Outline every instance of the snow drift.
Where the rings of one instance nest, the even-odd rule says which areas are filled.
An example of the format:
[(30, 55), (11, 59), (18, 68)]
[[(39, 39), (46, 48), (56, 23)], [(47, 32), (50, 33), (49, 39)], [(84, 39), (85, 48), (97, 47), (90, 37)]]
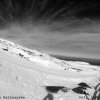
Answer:
[(13, 42), (4, 39), (0, 39), (0, 98), (3, 99), (10, 99), (15, 100), (13, 99), (28, 100), (84, 100), (100, 100), (100, 66), (96, 66), (92, 65), (86, 62), (72, 61), (68, 61), (60, 60), (49, 55), (36, 50), (32, 50), (19, 45)]

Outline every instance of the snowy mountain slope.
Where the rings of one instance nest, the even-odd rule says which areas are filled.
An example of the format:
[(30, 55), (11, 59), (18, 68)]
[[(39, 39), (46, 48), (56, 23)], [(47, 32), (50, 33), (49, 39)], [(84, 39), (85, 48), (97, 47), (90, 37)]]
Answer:
[[(56, 66), (52, 68), (59, 69), (61, 69), (69, 71), (72, 70), (70, 71), (75, 71), (79, 72), (86, 69), (86, 70), (90, 68), (92, 69), (93, 68), (95, 69), (93, 70), (100, 69), (96, 66), (94, 67), (94, 66), (87, 64), (89, 63), (84, 62), (80, 62), (76, 61), (77, 62), (73, 61), (66, 61), (57, 59), (48, 55), (49, 54), (42, 53), (36, 50), (32, 50), (19, 45), (9, 41), (8, 40), (0, 39), (0, 48), (3, 50), (10, 52), (12, 54), (16, 54), (14, 55), (21, 56), (23, 58), (28, 60), (32, 62), (40, 63), (46, 66), (47, 67), (51, 68), (53, 67), (48, 65), (52, 64)], [(81, 69), (78, 68), (82, 67), (81, 68)]]
[[(26, 97), (25, 100), (40, 100), (47, 94), (45, 90), (44, 90), (42, 86), (48, 86), (56, 85), (54, 86), (60, 85), (58, 86), (63, 85), (67, 87), (69, 91), (67, 94), (63, 94), (61, 91), (57, 94), (52, 95), (57, 99), (54, 100), (60, 100), (60, 98), (70, 97), (69, 98), (69, 100), (76, 100), (75, 98), (77, 98), (77, 100), (81, 100), (79, 97), (80, 96), (85, 96), (86, 98), (83, 100), (92, 100), (93, 96), (95, 97), (95, 95), (99, 95), (100, 83), (100, 70), (99, 66), (94, 66), (89, 64), (85, 62), (81, 62), (67, 61), (57, 59), (48, 55), (49, 54), (42, 53), (36, 50), (32, 50), (19, 45), (9, 41), (8, 40), (0, 39), (0, 87), (0, 94), (1, 95), (2, 99), (4, 95), (9, 96), (14, 96), (18, 95), (18, 96), (22, 95), (22, 96)], [(84, 83), (90, 85), (84, 90), (84, 88), (81, 88), (79, 89), (79, 84), (81, 84)], [(80, 89), (85, 91), (85, 92), (82, 93), (84, 94), (79, 93), (80, 90)], [(87, 97), (86, 95), (84, 93), (88, 93)], [(74, 98), (71, 98), (71, 96), (72, 94)], [(63, 99), (61, 100), (65, 100), (67, 99)], [(22, 97), (21, 100), (23, 100)]]

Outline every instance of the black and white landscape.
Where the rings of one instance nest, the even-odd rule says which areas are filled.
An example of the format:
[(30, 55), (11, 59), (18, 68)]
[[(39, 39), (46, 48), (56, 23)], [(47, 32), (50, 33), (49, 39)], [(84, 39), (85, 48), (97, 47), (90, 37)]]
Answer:
[(12, 100), (16, 99), (24, 100), (22, 99), (31, 100), (42, 100), (40, 99), (47, 100), (100, 100), (100, 1), (92, 0), (0, 0), (0, 67), (0, 99), (12, 99)]

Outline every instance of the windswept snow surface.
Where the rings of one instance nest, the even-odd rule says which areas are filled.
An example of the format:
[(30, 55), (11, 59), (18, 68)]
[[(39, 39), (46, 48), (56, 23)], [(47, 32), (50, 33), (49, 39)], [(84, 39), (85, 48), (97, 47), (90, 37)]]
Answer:
[[(72, 61), (68, 61), (60, 60), (50, 56), (49, 55), (36, 50), (32, 50), (24, 47), (12, 42), (8, 41), (9, 40), (0, 39), (0, 49), (5, 50), (11, 53), (12, 54), (16, 54), (14, 55), (21, 56), (23, 58), (32, 62), (34, 62), (42, 64), (47, 67), (49, 68), (58, 69), (69, 71), (81, 72), (84, 71), (91, 71), (89, 70), (93, 71), (92, 70), (94, 71), (100, 68), (97, 67), (99, 66), (94, 66), (87, 64), (89, 63), (84, 62)], [(53, 67), (51, 66), (54, 65)]]
[[(100, 100), (100, 70), (100, 66), (98, 66), (90, 65), (90, 64), (86, 62), (72, 61), (68, 61), (60, 60), (49, 55), (36, 50), (32, 50), (24, 47), (17, 44), (4, 39), (0, 39), (0, 63), (1, 67), (0, 72), (0, 93), (2, 93), (2, 95), (14, 95), (14, 94), (18, 95), (18, 94), (26, 96), (26, 99), (24, 98), (19, 99), (21, 100), (25, 99), (26, 100), (49, 100), (49, 97), (47, 98), (47, 96), (49, 96), (53, 95), (54, 100), (67, 100), (66, 98), (68, 98), (68, 100), (81, 100), (85, 99), (83, 100)], [(60, 87), (66, 86), (66, 89), (64, 88), (63, 90), (64, 92), (63, 93), (60, 91), (56, 94), (51, 93), (51, 94), (47, 94), (46, 90), (45, 91), (42, 87), (41, 89), (40, 86), (45, 86), (51, 86), (53, 85), (54, 87), (59, 85)], [(66, 91), (68, 92), (64, 94), (65, 91)], [(98, 99), (97, 99), (98, 95), (99, 97)], [(82, 87), (85, 86), (87, 87)], [(66, 90), (67, 89), (68, 89), (68, 91)], [(45, 94), (45, 98), (44, 96)]]

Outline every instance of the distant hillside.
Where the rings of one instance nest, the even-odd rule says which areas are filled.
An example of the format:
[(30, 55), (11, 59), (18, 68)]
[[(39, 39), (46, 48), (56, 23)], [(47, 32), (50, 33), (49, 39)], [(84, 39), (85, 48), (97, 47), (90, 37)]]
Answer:
[(89, 63), (93, 65), (100, 65), (100, 59), (96, 59), (84, 58), (72, 57), (63, 56), (57, 55), (51, 55), (53, 56), (60, 59), (68, 61), (68, 60), (75, 61), (80, 61)]

